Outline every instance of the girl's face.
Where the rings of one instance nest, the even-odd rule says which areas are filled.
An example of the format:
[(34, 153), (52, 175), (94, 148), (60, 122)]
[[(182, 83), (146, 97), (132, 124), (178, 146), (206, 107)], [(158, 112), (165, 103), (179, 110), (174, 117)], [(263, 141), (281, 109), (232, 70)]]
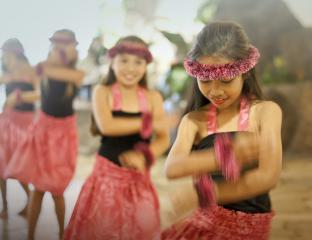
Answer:
[(147, 64), (146, 60), (145, 59), (133, 54), (122, 53), (115, 56), (112, 63), (112, 68), (114, 72), (118, 82), (125, 86), (133, 86), (139, 83), (140, 81), (143, 77), (146, 72)]
[(56, 32), (50, 40), (51, 40), (51, 44), (52, 48), (61, 49), (76, 48), (77, 43), (73, 40), (72, 36), (64, 32)]
[[(244, 81), (241, 74), (233, 79), (222, 79), (205, 81), (197, 80), (198, 85), (201, 92), (209, 101), (220, 109), (225, 109), (233, 105), (238, 101), (242, 91)], [(198, 59), (199, 63), (206, 64), (216, 65), (229, 63), (230, 61), (224, 58), (203, 56)]]
[(66, 33), (58, 32), (53, 35), (54, 36), (50, 39), (51, 41), (51, 51), (55, 51), (64, 50), (67, 54), (68, 59), (69, 57), (69, 61), (74, 61), (78, 56), (77, 50), (76, 49), (77, 43), (73, 40), (72, 36)]
[(2, 60), (2, 62), (5, 67), (9, 72), (13, 70), (16, 66), (18, 62), (16, 55), (10, 52), (3, 52), (1, 62)]

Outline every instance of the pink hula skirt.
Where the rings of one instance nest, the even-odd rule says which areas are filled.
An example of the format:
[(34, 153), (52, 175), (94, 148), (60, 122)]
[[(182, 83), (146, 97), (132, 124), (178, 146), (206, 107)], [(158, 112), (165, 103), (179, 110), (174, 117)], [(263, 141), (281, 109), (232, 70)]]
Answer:
[(27, 134), (27, 130), (33, 121), (34, 117), (34, 112), (25, 111), (18, 111), (10, 109), (5, 109), (0, 115), (0, 178), (5, 178), (4, 175), (8, 164), (15, 150), (17, 145), (25, 138)]
[(216, 206), (208, 210), (198, 210), (189, 218), (184, 221), (169, 228), (162, 233), (162, 239), (165, 240), (265, 240), (269, 239), (270, 227), (271, 221), (274, 214), (272, 213), (261, 213), (253, 214), (236, 211), (231, 211), (220, 206)]
[(86, 181), (83, 186), (69, 223), (64, 235), (64, 240), (149, 240), (160, 239), (160, 223), (159, 208), (157, 196), (148, 174), (144, 174), (118, 166), (98, 154), (96, 162), (93, 172)]
[(68, 185), (74, 174), (76, 163), (78, 146), (76, 124), (76, 116), (71, 116), (63, 118), (55, 118), (40, 111), (38, 119), (29, 127), (27, 136), (16, 148), (5, 173), (5, 177), (14, 178), (25, 183), (32, 183), (36, 189), (40, 191), (46, 191), (50, 192), (54, 195), (62, 195)]

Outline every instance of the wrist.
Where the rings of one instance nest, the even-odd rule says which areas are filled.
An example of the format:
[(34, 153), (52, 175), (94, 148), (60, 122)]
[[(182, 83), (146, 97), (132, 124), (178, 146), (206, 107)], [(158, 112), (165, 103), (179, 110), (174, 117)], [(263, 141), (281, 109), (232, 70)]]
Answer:
[(153, 164), (154, 164), (155, 160), (154, 156), (148, 144), (141, 142), (134, 144), (134, 150), (140, 152), (144, 155), (146, 161), (146, 165), (147, 169), (150, 169)]
[(21, 90), (17, 89), (15, 91), (15, 103), (20, 103), (22, 100), (22, 94)]
[(214, 143), (215, 157), (225, 179), (231, 181), (235, 181), (239, 178), (240, 174), (240, 166), (236, 158), (235, 152), (233, 147), (231, 135), (227, 133), (221, 133), (216, 136)]

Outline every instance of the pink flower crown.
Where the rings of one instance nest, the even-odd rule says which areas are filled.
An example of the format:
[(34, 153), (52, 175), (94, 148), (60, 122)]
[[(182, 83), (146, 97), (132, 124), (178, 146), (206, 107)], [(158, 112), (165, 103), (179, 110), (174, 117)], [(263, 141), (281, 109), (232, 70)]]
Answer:
[(246, 58), (237, 60), (231, 63), (220, 65), (216, 65), (202, 64), (195, 60), (188, 59), (187, 57), (184, 61), (184, 66), (187, 73), (191, 76), (203, 81), (215, 80), (220, 79), (232, 79), (243, 73), (246, 73), (256, 65), (260, 56), (260, 54), (257, 48), (252, 45), (249, 49), (249, 54)]
[(132, 54), (136, 55), (145, 59), (147, 62), (148, 63), (152, 62), (153, 58), (152, 54), (151, 53), (146, 47), (136, 46), (132, 44), (121, 43), (108, 50), (108, 55), (110, 58), (114, 58), (117, 54), (125, 53)]

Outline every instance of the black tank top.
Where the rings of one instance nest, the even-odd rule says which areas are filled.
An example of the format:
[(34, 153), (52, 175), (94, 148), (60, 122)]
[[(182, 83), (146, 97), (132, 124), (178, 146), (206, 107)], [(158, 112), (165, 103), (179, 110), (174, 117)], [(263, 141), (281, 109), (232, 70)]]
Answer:
[[(268, 193), (265, 193), (258, 196), (242, 201), (237, 202), (235, 203), (227, 204), (223, 205), (224, 208), (232, 210), (245, 212), (248, 213), (266, 213), (271, 211), (271, 203), (270, 198)], [(214, 140), (217, 133), (216, 133), (209, 135), (201, 140), (198, 144), (193, 146), (194, 151), (206, 149), (210, 148), (214, 146)], [(224, 181), (225, 180), (221, 172), (219, 171), (217, 172), (211, 173), (212, 179), (216, 182)], [(241, 171), (243, 172), (258, 167), (256, 166), (248, 166), (250, 167), (246, 167)], [(236, 132), (230, 132), (233, 136)]]
[(72, 84), (73, 88), (72, 94), (69, 96), (66, 95), (66, 91), (67, 87), (70, 83), (60, 81), (51, 79), (48, 79), (47, 82), (42, 81), (41, 86), (41, 110), (45, 113), (52, 116), (57, 117), (65, 117), (70, 116), (74, 114), (73, 105), (73, 101), (77, 93), (77, 89), (76, 85)]
[[(6, 84), (5, 87), (6, 96), (10, 95), (13, 92), (18, 89), (23, 92), (24, 91), (34, 91), (34, 88), (32, 84), (31, 83), (15, 81), (13, 81)], [(15, 105), (14, 109), (18, 111), (34, 111), (34, 104), (32, 103), (20, 103), (16, 105)]]
[[(139, 131), (138, 133), (122, 136), (113, 136), (115, 137), (102, 135), (100, 148), (98, 152), (98, 154), (106, 158), (115, 164), (119, 166), (121, 166), (121, 165), (118, 159), (118, 156), (123, 152), (133, 149), (133, 147), (136, 143), (141, 142), (149, 143), (151, 139), (143, 139), (140, 134)], [(132, 113), (120, 111), (112, 111), (113, 116), (116, 117), (140, 117), (141, 113), (140, 112), (136, 113)]]

